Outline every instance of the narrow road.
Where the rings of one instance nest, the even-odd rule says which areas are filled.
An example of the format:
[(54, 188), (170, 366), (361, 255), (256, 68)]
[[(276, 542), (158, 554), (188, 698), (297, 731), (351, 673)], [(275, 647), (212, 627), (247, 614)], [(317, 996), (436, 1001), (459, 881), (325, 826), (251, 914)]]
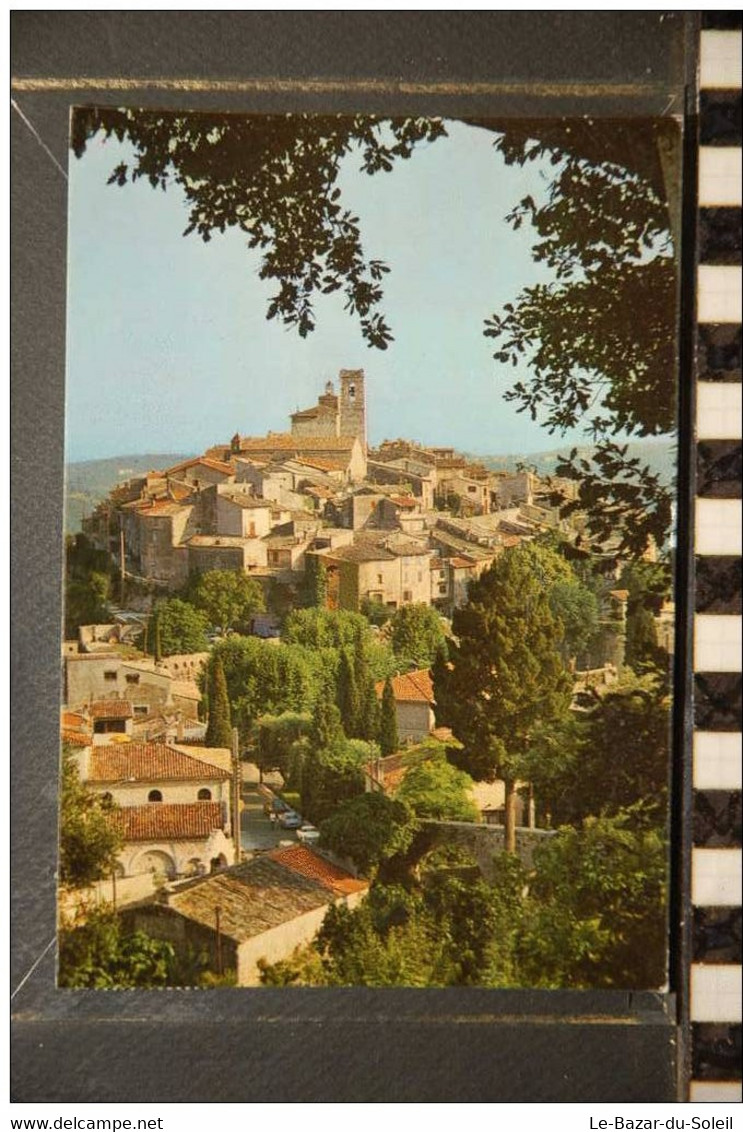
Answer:
[(273, 825), (263, 811), (264, 800), (258, 793), (257, 788), (251, 784), (245, 784), (241, 795), (243, 804), (240, 821), (241, 829), (241, 848), (246, 851), (276, 848), (283, 841), (297, 842), (296, 831), (284, 829), (277, 825)]

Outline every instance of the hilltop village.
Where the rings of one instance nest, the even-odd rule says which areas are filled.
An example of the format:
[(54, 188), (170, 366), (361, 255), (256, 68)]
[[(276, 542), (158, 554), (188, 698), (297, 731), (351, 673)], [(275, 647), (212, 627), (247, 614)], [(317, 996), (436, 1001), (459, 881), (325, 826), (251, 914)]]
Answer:
[(410, 603), (429, 603), (447, 617), (466, 600), (467, 584), (482, 573), (502, 549), (551, 529), (579, 534), (580, 520), (568, 523), (560, 518), (560, 502), (575, 498), (575, 483), (563, 479), (541, 480), (534, 472), (495, 473), (448, 448), (432, 448), (404, 440), (386, 441), (376, 449), (367, 448), (364, 372), (343, 370), (338, 394), (330, 381), (314, 407), (291, 414), (289, 432), (257, 437), (236, 435), (227, 443), (211, 447), (201, 456), (123, 484), (85, 521), (84, 530), (93, 542), (119, 559), (123, 547), (126, 575), (175, 592), (194, 574), (216, 569), (241, 570), (256, 579), (264, 589), (268, 604), (299, 602), (306, 576), (320, 562), (328, 574), (328, 607), (357, 611), (371, 601), (393, 610)]
[[(527, 470), (496, 472), (452, 449), (399, 439), (368, 447), (365, 372), (341, 369), (337, 387), (330, 380), (312, 407), (292, 413), (288, 432), (234, 437), (191, 459), (119, 484), (84, 522), (84, 552), (110, 564), (117, 602), (98, 623), (76, 625), (63, 647), (62, 737), (69, 780), (99, 807), (103, 827), (114, 832), (111, 868), (77, 872), (60, 893), (61, 915), (85, 920), (94, 904), (112, 905), (125, 928), (166, 943), (181, 964), (180, 982), (194, 981), (183, 966), (186, 956), (201, 955), (200, 973), (250, 986), (311, 942), (333, 908), (356, 909), (366, 899), (379, 861), (331, 828), (339, 805), (357, 805), (362, 794), (415, 806), (412, 782), (432, 765), (458, 803), (433, 815), (425, 851), (461, 852), (490, 879), (494, 852), (503, 849), (510, 789), (519, 858), (529, 866), (535, 847), (550, 836), (550, 813), (525, 779), (509, 785), (497, 775), (477, 781), (450, 766), (443, 752), (462, 743), (438, 715), (433, 668), (445, 664), (453, 617), (467, 605), (470, 588), (507, 552), (526, 545), (567, 547), (577, 561), (589, 560), (595, 578), (592, 632), (563, 660), (574, 714), (620, 682), (627, 658), (629, 589), (620, 582), (627, 565), (614, 546), (591, 541), (579, 512), (565, 519), (562, 507), (576, 498), (576, 483)], [(218, 573), (251, 580), (255, 597), (249, 619), (238, 631), (200, 613), (198, 648), (165, 648), (162, 612)], [(664, 656), (672, 650), (673, 607), (666, 599), (654, 610), (650, 635)], [(336, 753), (324, 763), (313, 761), (320, 739)], [(404, 639), (413, 622), (427, 646)], [(215, 726), (224, 703), (229, 726)], [(329, 680), (331, 707), (322, 707)]]

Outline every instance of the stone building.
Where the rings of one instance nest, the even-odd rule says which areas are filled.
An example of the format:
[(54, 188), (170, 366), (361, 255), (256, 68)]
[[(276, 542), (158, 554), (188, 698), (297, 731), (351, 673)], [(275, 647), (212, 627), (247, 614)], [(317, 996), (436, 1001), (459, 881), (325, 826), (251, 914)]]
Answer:
[(318, 399), (317, 405), (305, 410), (299, 410), (291, 415), (291, 436), (305, 438), (336, 437), (357, 437), (365, 455), (367, 446), (366, 408), (365, 401), (365, 379), (363, 370), (341, 370), (339, 377), (339, 394), (335, 393), (332, 381), (327, 382), (323, 393)]
[(163, 743), (122, 742), (96, 746), (94, 736), (94, 746), (74, 746), (74, 755), (81, 783), (94, 792), (108, 797), (118, 806), (111, 819), (123, 836), (124, 844), (118, 858), (121, 876), (127, 877), (155, 871), (167, 877), (201, 873), (233, 863), (235, 851), (231, 828), (232, 814), (231, 806), (232, 776), (229, 770)]
[(402, 534), (378, 532), (366, 532), (356, 535), (351, 545), (321, 552), (328, 579), (328, 596), (331, 607), (357, 611), (363, 601), (380, 602), (393, 610), (403, 605), (419, 603), (430, 604), (430, 563), (433, 552), (424, 542), (407, 538)]
[(81, 710), (98, 701), (125, 700), (130, 703), (135, 724), (137, 719), (180, 711), (186, 719), (197, 719), (200, 693), (193, 679), (186, 672), (176, 679), (166, 666), (157, 665), (153, 659), (125, 660), (115, 653), (95, 654), (68, 654), (64, 656), (64, 704), (71, 710)]
[(308, 944), (319, 930), (329, 908), (335, 903), (355, 908), (368, 891), (368, 883), (304, 846), (293, 846), (257, 856), (248, 861), (210, 876), (173, 885), (165, 892), (162, 902), (141, 906), (126, 913), (127, 925), (173, 944), (177, 954), (206, 953), (212, 972), (235, 971), (239, 987), (260, 985), (259, 959), (272, 963), (289, 958), (296, 948)]

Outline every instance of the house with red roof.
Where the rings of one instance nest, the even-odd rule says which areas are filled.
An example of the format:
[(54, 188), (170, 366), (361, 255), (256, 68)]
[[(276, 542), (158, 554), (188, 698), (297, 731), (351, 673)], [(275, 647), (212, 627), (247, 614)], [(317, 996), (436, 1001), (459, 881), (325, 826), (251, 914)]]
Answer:
[(235, 971), (239, 987), (260, 985), (260, 961), (275, 963), (289, 958), (296, 949), (310, 943), (321, 926), (329, 908), (334, 905), (357, 906), (369, 890), (369, 881), (356, 877), (320, 853), (298, 845), (256, 855), (249, 860), (209, 876), (168, 885), (160, 901), (130, 909), (124, 914), (128, 927), (168, 941), (184, 957), (195, 952), (207, 955), (210, 969), (218, 974)]
[(153, 872), (163, 877), (204, 874), (217, 867), (225, 867), (235, 860), (235, 845), (231, 830), (233, 775), (221, 758), (219, 766), (165, 743), (128, 741), (105, 745), (75, 746), (73, 750), (80, 780), (89, 790), (106, 797), (117, 805), (110, 818), (123, 836), (124, 843), (118, 858), (121, 877), (129, 877)]
[[(393, 676), (390, 681), (395, 699), (398, 735), (401, 744), (418, 742), (434, 732), (436, 726), (434, 693), (430, 670), (423, 669)], [(383, 680), (376, 684), (377, 697), (381, 701), (385, 684)]]

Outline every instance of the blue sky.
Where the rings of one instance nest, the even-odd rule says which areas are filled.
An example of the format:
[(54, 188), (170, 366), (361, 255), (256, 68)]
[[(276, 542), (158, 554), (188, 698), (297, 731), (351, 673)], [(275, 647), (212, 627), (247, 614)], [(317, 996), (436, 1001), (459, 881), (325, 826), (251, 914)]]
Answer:
[(67, 408), (67, 454), (72, 461), (149, 452), (196, 452), (233, 435), (286, 429), (288, 413), (314, 403), (325, 382), (343, 368), (365, 369), (370, 442), (400, 436), (481, 453), (522, 453), (555, 448), (560, 441), (502, 400), (519, 371), (492, 360), (493, 343), (482, 335), (484, 319), (518, 294), (521, 287), (549, 277), (530, 257), (531, 229), (513, 233), (504, 216), (527, 193), (541, 197), (547, 184), (540, 167), (508, 169), (494, 149), (490, 132), (449, 122), (449, 136), (418, 152), (388, 173), (370, 177), (358, 171), (358, 158), (348, 158), (340, 181), (348, 205), (360, 217), (365, 253), (388, 263), (383, 309), (396, 339), (385, 352), (369, 349), (337, 293), (316, 303), (317, 329), (305, 340), (264, 315), (275, 285), (258, 280), (259, 257), (235, 231), (204, 244), (195, 234), (185, 238), (186, 206), (177, 189), (153, 191), (144, 181), (121, 189), (105, 183), (123, 153), (117, 142), (94, 139), (82, 160), (70, 158)]

